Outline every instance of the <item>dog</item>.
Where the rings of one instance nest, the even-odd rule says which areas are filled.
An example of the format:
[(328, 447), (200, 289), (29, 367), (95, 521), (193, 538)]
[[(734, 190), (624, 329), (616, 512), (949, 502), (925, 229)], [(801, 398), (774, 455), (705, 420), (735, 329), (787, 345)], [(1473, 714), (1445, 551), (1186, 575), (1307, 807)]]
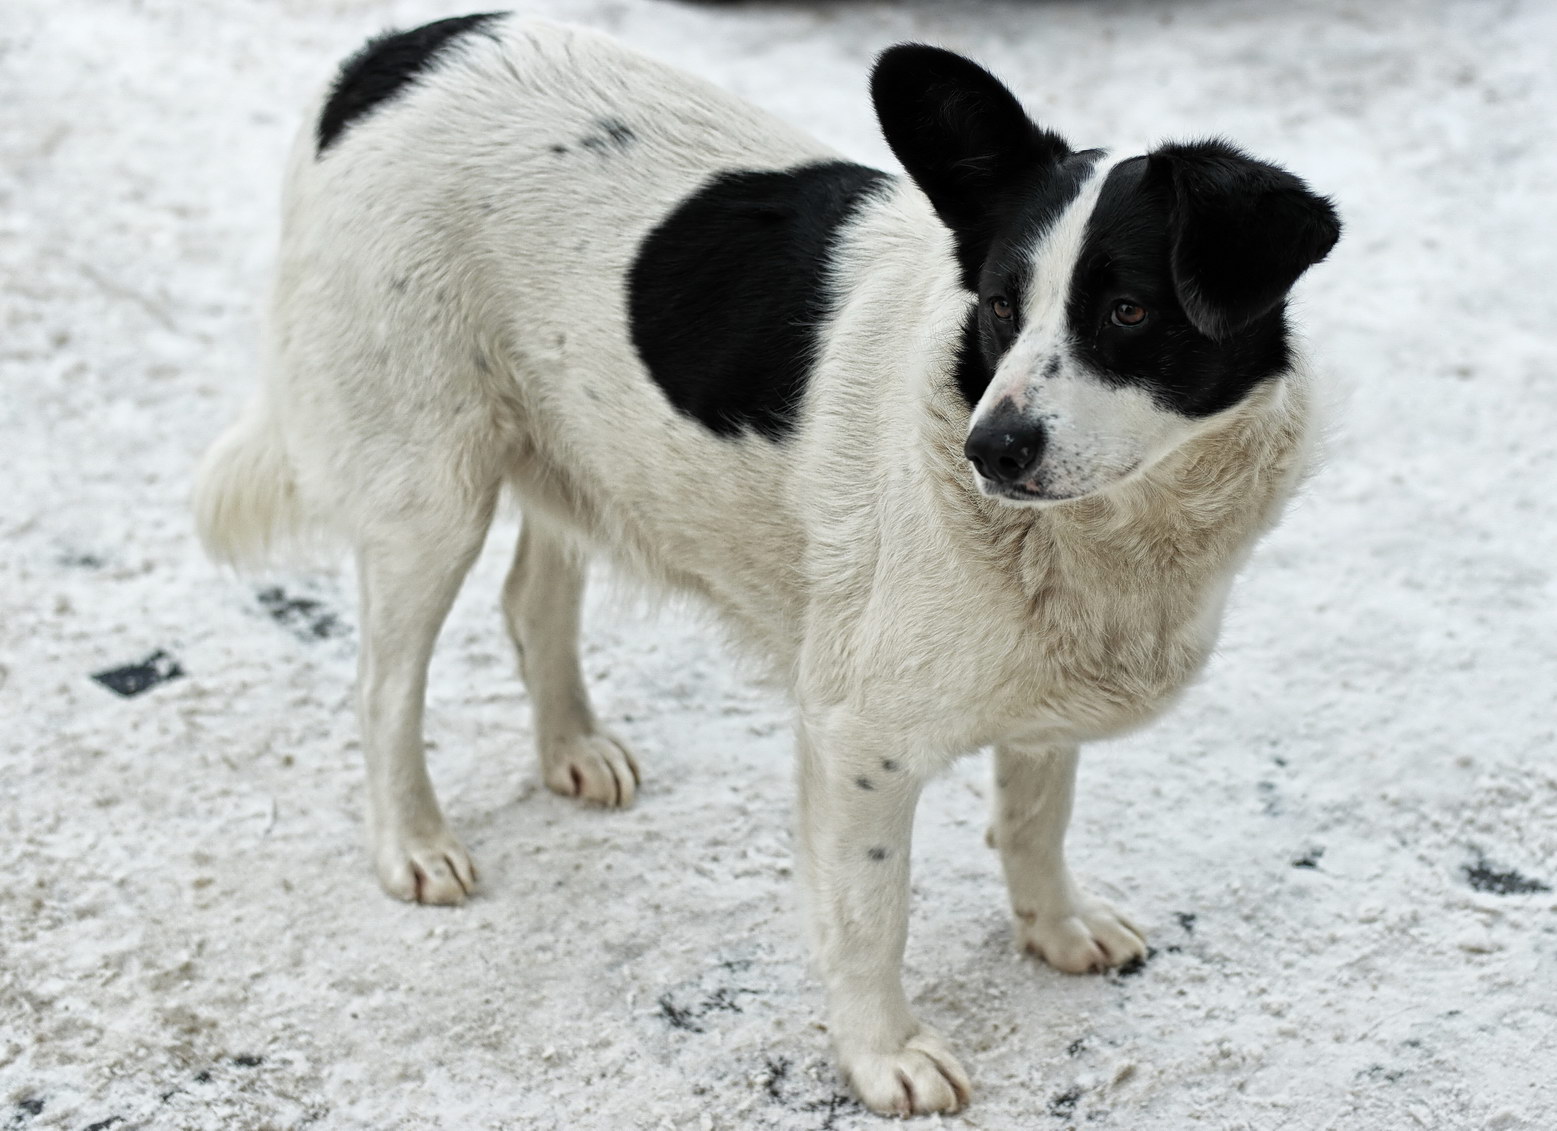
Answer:
[(1030, 119), (1013, 93), (974, 61), (929, 45), (892, 46), (876, 60), (869, 88), (883, 134), (906, 176), (858, 165), (738, 98), (587, 31), (486, 13), (372, 40), (321, 93), (290, 159), (262, 392), (204, 457), (194, 498), (202, 540), (216, 559), (246, 565), (322, 529), (351, 543), (360, 584), (360, 711), (373, 861), (384, 889), (407, 901), (459, 903), (476, 883), (476, 866), (444, 821), (424, 766), (422, 699), (434, 640), (505, 491), (518, 499), (524, 524), (501, 601), (531, 699), (542, 774), (551, 790), (603, 806), (631, 805), (641, 784), (637, 757), (597, 721), (579, 666), (578, 631), (587, 557), (597, 552), (634, 577), (703, 599), (793, 693), (798, 757), (798, 871), (837, 1064), (863, 1103), (880, 1113), (952, 1112), (969, 1101), (969, 1078), (944, 1040), (912, 1014), (902, 985), (912, 816), (924, 782), (961, 755), (993, 746), (997, 792), (991, 838), (1003, 861), (1018, 944), (1063, 971), (1103, 970), (1144, 955), (1142, 930), (1074, 882), (1063, 852), (1079, 744), (1128, 732), (1162, 713), (1208, 658), (1232, 577), (1305, 473), (1314, 429), (1314, 379), (1284, 312), (1289, 289), (1339, 238), (1336, 210), (1295, 175), (1216, 139), (1165, 145), (1141, 156), (1078, 149)]

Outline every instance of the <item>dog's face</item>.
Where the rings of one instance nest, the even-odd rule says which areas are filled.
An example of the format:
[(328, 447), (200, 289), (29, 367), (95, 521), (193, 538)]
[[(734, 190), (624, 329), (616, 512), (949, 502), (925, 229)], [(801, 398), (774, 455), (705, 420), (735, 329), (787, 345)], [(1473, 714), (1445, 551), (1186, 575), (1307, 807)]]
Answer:
[(1283, 298), (1301, 273), (1324, 256), (1340, 234), (1334, 209), (1293, 175), (1218, 141), (1163, 147), (1148, 155), (1117, 160), (1098, 150), (1078, 152), (1030, 120), (1010, 92), (976, 64), (935, 48), (907, 44), (884, 52), (873, 75), (873, 95), (886, 138), (954, 235), (964, 284), (979, 297), (964, 326), (957, 380), (972, 410), (965, 450), (981, 492), (1014, 503), (1039, 505), (1092, 494), (1147, 468), (1190, 437), (1208, 419), (1238, 404), (1251, 390), (1288, 368)]

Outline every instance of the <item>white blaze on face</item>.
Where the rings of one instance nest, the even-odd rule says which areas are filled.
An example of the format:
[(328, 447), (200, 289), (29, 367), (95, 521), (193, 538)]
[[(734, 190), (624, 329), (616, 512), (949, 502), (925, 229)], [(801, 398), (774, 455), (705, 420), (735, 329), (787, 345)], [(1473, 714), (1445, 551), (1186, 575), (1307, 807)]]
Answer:
[(1013, 493), (974, 475), (983, 494), (1015, 501), (1059, 501), (1098, 491), (1151, 464), (1190, 437), (1196, 422), (1159, 405), (1146, 388), (1111, 384), (1091, 372), (1073, 356), (1075, 332), (1067, 320), (1072, 279), (1085, 242), (1086, 227), (1113, 163), (1100, 160), (1076, 197), (1031, 251), (1031, 268), (1022, 310), (1021, 331), (1002, 360), (970, 420), (970, 430), (1002, 408), (1043, 424), (1046, 443), (1042, 457)]

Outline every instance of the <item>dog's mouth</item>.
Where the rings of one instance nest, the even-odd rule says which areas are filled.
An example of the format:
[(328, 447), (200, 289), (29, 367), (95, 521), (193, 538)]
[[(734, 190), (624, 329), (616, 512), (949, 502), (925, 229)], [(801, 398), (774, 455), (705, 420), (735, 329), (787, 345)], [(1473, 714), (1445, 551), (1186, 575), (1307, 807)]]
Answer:
[(1082, 497), (1093, 492), (1059, 493), (1020, 483), (1002, 483), (988, 479), (975, 472), (974, 477), (980, 493), (986, 497), (1031, 506), (1060, 503)]
[(1032, 507), (1055, 505), (1096, 495), (1131, 478), (1142, 466), (1142, 461), (1138, 461), (1122, 472), (1106, 481), (1078, 489), (1063, 489), (1038, 481), (1001, 482), (987, 478), (970, 468), (979, 491), (983, 496), (1014, 504)]

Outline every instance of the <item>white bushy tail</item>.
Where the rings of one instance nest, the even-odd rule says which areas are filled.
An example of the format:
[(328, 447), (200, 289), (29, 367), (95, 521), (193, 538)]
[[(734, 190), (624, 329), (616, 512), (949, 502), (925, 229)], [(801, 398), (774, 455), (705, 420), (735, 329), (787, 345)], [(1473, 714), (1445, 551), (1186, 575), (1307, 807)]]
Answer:
[(238, 567), (260, 564), (271, 558), (277, 549), (295, 541), (302, 525), (302, 513), (293, 470), (277, 430), (262, 402), (255, 402), (215, 442), (206, 453), (197, 472), (193, 503), (198, 533), (207, 553), (215, 560)]

